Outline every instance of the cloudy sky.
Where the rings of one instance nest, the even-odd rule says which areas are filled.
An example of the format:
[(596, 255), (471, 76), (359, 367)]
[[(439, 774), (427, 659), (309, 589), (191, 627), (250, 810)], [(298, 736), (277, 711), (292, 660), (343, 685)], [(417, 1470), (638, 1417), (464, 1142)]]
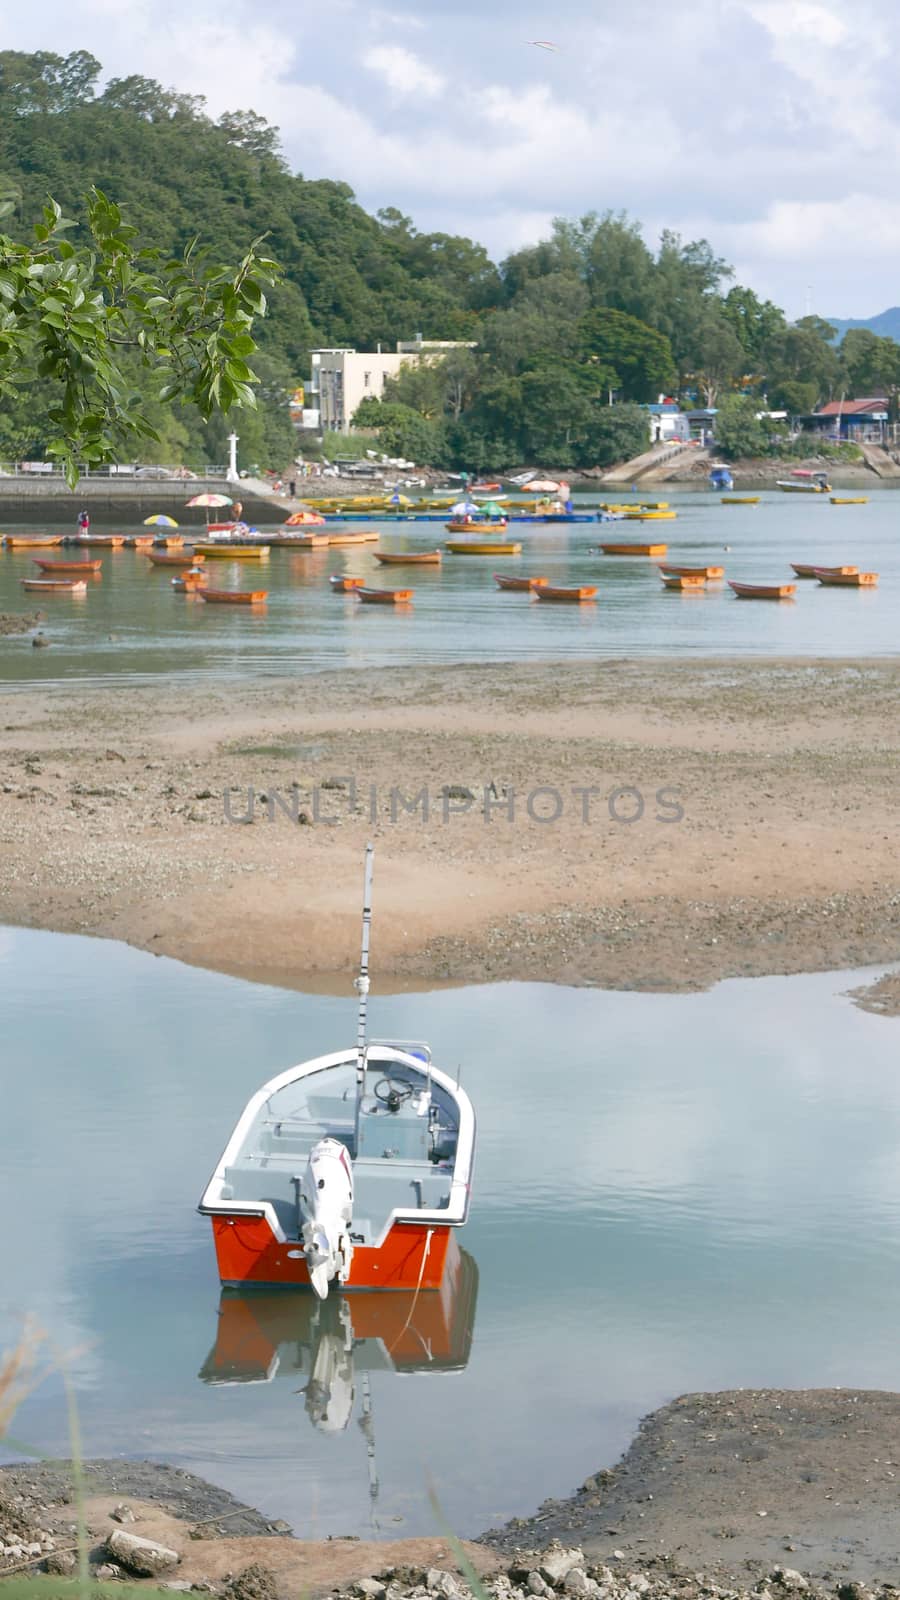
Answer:
[[(823, 314), (865, 317), (900, 301), (896, 263), (900, 242), (900, 110), (896, 95), (900, 47), (895, 6), (880, 0), (534, 0), (334, 0), (315, 6), (306, 0), (48, 0), (38, 9), (7, 7), (3, 43), (14, 48), (91, 49), (109, 76), (139, 72), (184, 91), (206, 95), (210, 112), (252, 107), (280, 127), (286, 156), (307, 177), (341, 177), (368, 208), (399, 205), (421, 228), (470, 233), (497, 255), (540, 237), (554, 215), (623, 208), (640, 220), (651, 243), (664, 225), (708, 240), (736, 267), (739, 277), (799, 317), (808, 307)], [(530, 40), (549, 40), (558, 50), (537, 49)]]

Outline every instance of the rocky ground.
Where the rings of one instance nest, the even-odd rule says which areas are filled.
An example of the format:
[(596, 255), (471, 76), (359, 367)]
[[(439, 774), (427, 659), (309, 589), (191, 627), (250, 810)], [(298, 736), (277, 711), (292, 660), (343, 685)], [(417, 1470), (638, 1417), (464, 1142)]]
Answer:
[[(648, 1417), (621, 1463), (598, 1469), (569, 1500), (546, 1502), (536, 1513), (466, 1544), (444, 1536), (373, 1544), (353, 1539), (308, 1543), (185, 1472), (149, 1463), (89, 1462), (83, 1507), (94, 1573), (105, 1578), (137, 1578), (172, 1589), (209, 1591), (229, 1600), (284, 1600), (329, 1593), (347, 1600), (474, 1600), (605, 1600), (895, 1600), (900, 1592), (900, 1550), (896, 1536), (900, 1471), (900, 1395), (847, 1389), (815, 1391), (739, 1391), (683, 1397)], [(0, 1470), (0, 1578), (22, 1571), (73, 1572), (76, 1523), (71, 1483), (64, 1465), (42, 1464)]]
[[(211, 687), (19, 688), (0, 696), (0, 921), (117, 938), (156, 952), (266, 981), (312, 987), (344, 982), (356, 962), (362, 850), (374, 837), (378, 861), (373, 960), (381, 987), (524, 979), (660, 990), (704, 987), (722, 977), (868, 967), (900, 960), (900, 872), (897, 853), (898, 661), (609, 661), (587, 664), (415, 669)], [(897, 983), (891, 979), (871, 997), (879, 1014), (897, 1009)]]

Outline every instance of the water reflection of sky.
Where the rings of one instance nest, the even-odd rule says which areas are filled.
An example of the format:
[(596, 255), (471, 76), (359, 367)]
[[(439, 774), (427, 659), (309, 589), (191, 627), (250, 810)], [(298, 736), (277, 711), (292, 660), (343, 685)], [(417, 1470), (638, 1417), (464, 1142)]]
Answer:
[[(306, 1533), (365, 1531), (370, 1519), (366, 1443), (358, 1425), (367, 1383), (375, 1419), (379, 1525), (385, 1533), (431, 1526), (423, 1476), (431, 1474), (452, 1524), (467, 1533), (568, 1489), (625, 1447), (639, 1415), (681, 1390), (755, 1384), (900, 1386), (894, 1331), (900, 1310), (900, 1079), (896, 1073), (898, 1022), (860, 1012), (844, 995), (856, 975), (733, 981), (702, 995), (615, 994), (523, 984), (372, 999), (373, 1033), (429, 1037), (439, 1064), (462, 1072), (479, 1120), (473, 1213), (461, 1239), (479, 1269), (472, 1347), (464, 1370), (391, 1370), (376, 1340), (357, 1343), (353, 1417), (346, 1430), (325, 1435), (310, 1426), (304, 1394), (312, 1351), (307, 1318), (282, 1334), (274, 1380), (211, 1385), (199, 1379), (222, 1330), (212, 1245), (195, 1203), (240, 1108), (259, 1081), (288, 1063), (354, 1038), (355, 1002), (249, 985), (99, 941), (6, 930), (0, 941), (6, 1075), (0, 1151), (4, 1230), (0, 1333), (30, 1310), (72, 1357), (89, 1451), (157, 1455), (202, 1472)], [(17, 1435), (53, 1451), (66, 1447), (59, 1386), (50, 1380), (20, 1411)]]

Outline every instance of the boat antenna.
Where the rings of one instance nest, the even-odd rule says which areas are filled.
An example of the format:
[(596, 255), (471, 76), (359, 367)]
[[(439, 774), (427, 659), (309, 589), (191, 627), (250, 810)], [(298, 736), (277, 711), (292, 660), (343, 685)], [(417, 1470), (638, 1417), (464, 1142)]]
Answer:
[(365, 859), (362, 931), (360, 969), (355, 985), (359, 998), (356, 1081), (355, 1150), (359, 1148), (359, 1126), (365, 1081), (367, 1049), (367, 1008), (369, 989), (369, 955), (374, 845), (370, 842), (366, 845)]

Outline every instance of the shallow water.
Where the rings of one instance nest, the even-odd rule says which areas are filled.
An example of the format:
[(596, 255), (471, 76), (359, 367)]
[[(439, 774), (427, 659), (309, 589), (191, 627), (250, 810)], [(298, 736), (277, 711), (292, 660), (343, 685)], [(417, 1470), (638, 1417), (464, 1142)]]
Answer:
[[(29, 637), (0, 638), (0, 677), (22, 682), (67, 680), (134, 681), (176, 672), (180, 679), (299, 675), (313, 670), (417, 664), (685, 654), (839, 656), (896, 654), (900, 644), (900, 497), (874, 489), (866, 506), (831, 507), (828, 497), (764, 492), (759, 506), (725, 508), (709, 489), (660, 491), (679, 512), (676, 522), (523, 526), (514, 532), (524, 548), (520, 558), (445, 557), (441, 567), (385, 570), (374, 561), (373, 545), (303, 553), (274, 549), (267, 564), (215, 562), (220, 587), (268, 588), (265, 609), (213, 607), (171, 591), (171, 576), (132, 551), (105, 552), (102, 578), (84, 597), (24, 595), (19, 579), (34, 572), (33, 551), (0, 552), (0, 612), (43, 606), (53, 649), (34, 652)], [(722, 584), (696, 595), (668, 592), (650, 559), (606, 557), (592, 553), (600, 539), (668, 542), (669, 559), (684, 564), (723, 564), (730, 578), (754, 582), (791, 582), (790, 560), (854, 565), (881, 573), (880, 587), (873, 591), (822, 589), (814, 582), (799, 582), (796, 601), (766, 604), (738, 601)], [(542, 605), (528, 595), (498, 592), (492, 570), (543, 574), (556, 584), (598, 584), (597, 603), (576, 607)], [(402, 614), (331, 593), (327, 578), (336, 571), (362, 575), (375, 586), (414, 588), (414, 607)], [(384, 548), (432, 549), (447, 538), (442, 523), (383, 524)]]
[[(309, 1420), (310, 1299), (221, 1307), (209, 1226), (193, 1208), (240, 1109), (260, 1081), (289, 1063), (354, 1038), (355, 1002), (251, 985), (97, 940), (0, 929), (0, 985), (6, 1078), (0, 1138), (0, 1198), (3, 1220), (0, 1347), (31, 1311), (74, 1371), (87, 1452), (157, 1456), (208, 1476), (303, 1534), (430, 1531), (429, 1480), (452, 1526), (466, 1535), (570, 1489), (625, 1448), (641, 1414), (681, 1391), (729, 1386), (845, 1384), (900, 1388), (896, 1329), (900, 1313), (900, 1088), (896, 1022), (859, 1011), (844, 995), (860, 974), (730, 981), (705, 994), (670, 996), (508, 985), (372, 999), (372, 1034), (430, 1038), (438, 1064), (462, 1071), (479, 1119), (473, 1210), (461, 1239), (472, 1262), (448, 1361), (416, 1307), (408, 1330), (358, 1317), (351, 1419), (342, 1429), (337, 1387), (328, 1434)], [(20, 1409), (15, 1435), (48, 1452), (67, 1451), (62, 1385), (52, 1377)], [(370, 1406), (374, 1441), (375, 1499), (361, 1420)]]

